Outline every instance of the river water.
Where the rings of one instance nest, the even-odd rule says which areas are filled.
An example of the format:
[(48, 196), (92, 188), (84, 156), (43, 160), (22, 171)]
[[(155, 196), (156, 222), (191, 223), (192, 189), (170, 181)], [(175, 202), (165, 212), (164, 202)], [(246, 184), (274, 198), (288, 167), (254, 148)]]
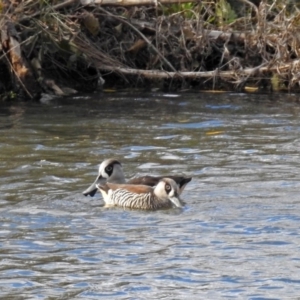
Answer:
[[(84, 96), (55, 100), (41, 104), (2, 104), (0, 110), (0, 299), (275, 299), (299, 299), (300, 291), (300, 151), (300, 107), (296, 96), (278, 95), (214, 94), (131, 94), (122, 93)], [(82, 193), (95, 179), (99, 162), (110, 157), (120, 159), (127, 178), (140, 174), (183, 174), (193, 177), (182, 196), (186, 204), (184, 208), (150, 212), (104, 207), (99, 193), (94, 197), (84, 197)]]

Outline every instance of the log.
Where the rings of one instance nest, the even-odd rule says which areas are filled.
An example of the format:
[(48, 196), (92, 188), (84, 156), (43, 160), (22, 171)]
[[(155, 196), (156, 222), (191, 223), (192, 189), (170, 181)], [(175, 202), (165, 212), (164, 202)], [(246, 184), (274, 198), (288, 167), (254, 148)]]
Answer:
[(178, 4), (185, 3), (189, 3), (194, 2), (198, 4), (199, 0), (82, 0), (80, 1), (82, 5), (95, 5), (93, 4), (112, 6), (138, 6), (153, 5), (157, 6), (159, 4), (157, 3), (166, 4), (174, 4), (174, 3)]
[[(184, 72), (171, 72), (155, 70), (146, 70), (126, 68), (112, 68), (106, 67), (104, 68), (99, 65), (99, 69), (106, 71), (111, 71), (119, 73), (125, 75), (130, 75), (141, 76), (150, 79), (183, 79), (212, 78), (216, 77), (223, 78), (234, 78), (238, 76), (248, 77), (255, 74), (262, 73), (269, 71), (279, 70), (277, 67), (270, 68), (264, 64), (258, 67), (242, 69), (237, 71), (221, 71), (217, 70), (211, 71), (204, 71), (196, 72), (198, 71)], [(292, 64), (285, 64), (279, 67), (280, 70), (285, 70), (291, 67)]]

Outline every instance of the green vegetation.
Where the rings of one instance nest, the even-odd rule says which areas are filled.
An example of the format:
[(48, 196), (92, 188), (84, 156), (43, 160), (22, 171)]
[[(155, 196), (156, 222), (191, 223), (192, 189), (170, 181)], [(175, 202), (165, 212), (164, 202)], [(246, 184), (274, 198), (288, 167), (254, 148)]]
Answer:
[(225, 0), (218, 0), (216, 3), (216, 10), (215, 8), (216, 14), (217, 23), (222, 27), (225, 25), (227, 25), (233, 22), (237, 19), (237, 16), (235, 12), (231, 7), (229, 3)]

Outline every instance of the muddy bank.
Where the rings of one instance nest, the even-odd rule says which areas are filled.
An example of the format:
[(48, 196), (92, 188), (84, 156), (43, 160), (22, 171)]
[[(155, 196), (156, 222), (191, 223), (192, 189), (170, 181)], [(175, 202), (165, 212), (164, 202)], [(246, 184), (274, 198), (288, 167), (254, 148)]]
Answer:
[(0, 23), (1, 32), (0, 59), (0, 92), (3, 99), (21, 98), (26, 99), (38, 99), (41, 93), (65, 95), (79, 91), (91, 92), (98, 89), (153, 88), (168, 90), (184, 90), (188, 89), (207, 90), (261, 91), (299, 91), (300, 39), (298, 32), (300, 16), (295, 3), (278, 3), (241, 0), (237, 8), (233, 1), (193, 2), (166, 0), (159, 2), (147, 0), (140, 1), (130, 0), (115, 1), (115, 0), (50, 1), (46, 3), (39, 1), (10, 1), (2, 0), (0, 8), (2, 12)]

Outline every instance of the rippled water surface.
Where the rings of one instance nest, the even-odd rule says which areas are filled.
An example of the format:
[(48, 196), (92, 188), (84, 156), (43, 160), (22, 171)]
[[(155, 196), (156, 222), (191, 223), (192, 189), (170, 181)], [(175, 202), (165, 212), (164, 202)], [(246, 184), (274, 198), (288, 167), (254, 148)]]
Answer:
[[(300, 106), (288, 96), (249, 96), (241, 94), (130, 95), (126, 94), (110, 94), (57, 100), (43, 104), (19, 104), (1, 105), (0, 112), (0, 299), (285, 299), (296, 299), (300, 294), (300, 237), (299, 233), (300, 213)], [(116, 157), (122, 162), (126, 177), (145, 174), (183, 174), (194, 177), (182, 194), (187, 205), (183, 208), (152, 212), (105, 208), (99, 194), (94, 197), (84, 197), (82, 193), (95, 179), (99, 163), (109, 157)]]

